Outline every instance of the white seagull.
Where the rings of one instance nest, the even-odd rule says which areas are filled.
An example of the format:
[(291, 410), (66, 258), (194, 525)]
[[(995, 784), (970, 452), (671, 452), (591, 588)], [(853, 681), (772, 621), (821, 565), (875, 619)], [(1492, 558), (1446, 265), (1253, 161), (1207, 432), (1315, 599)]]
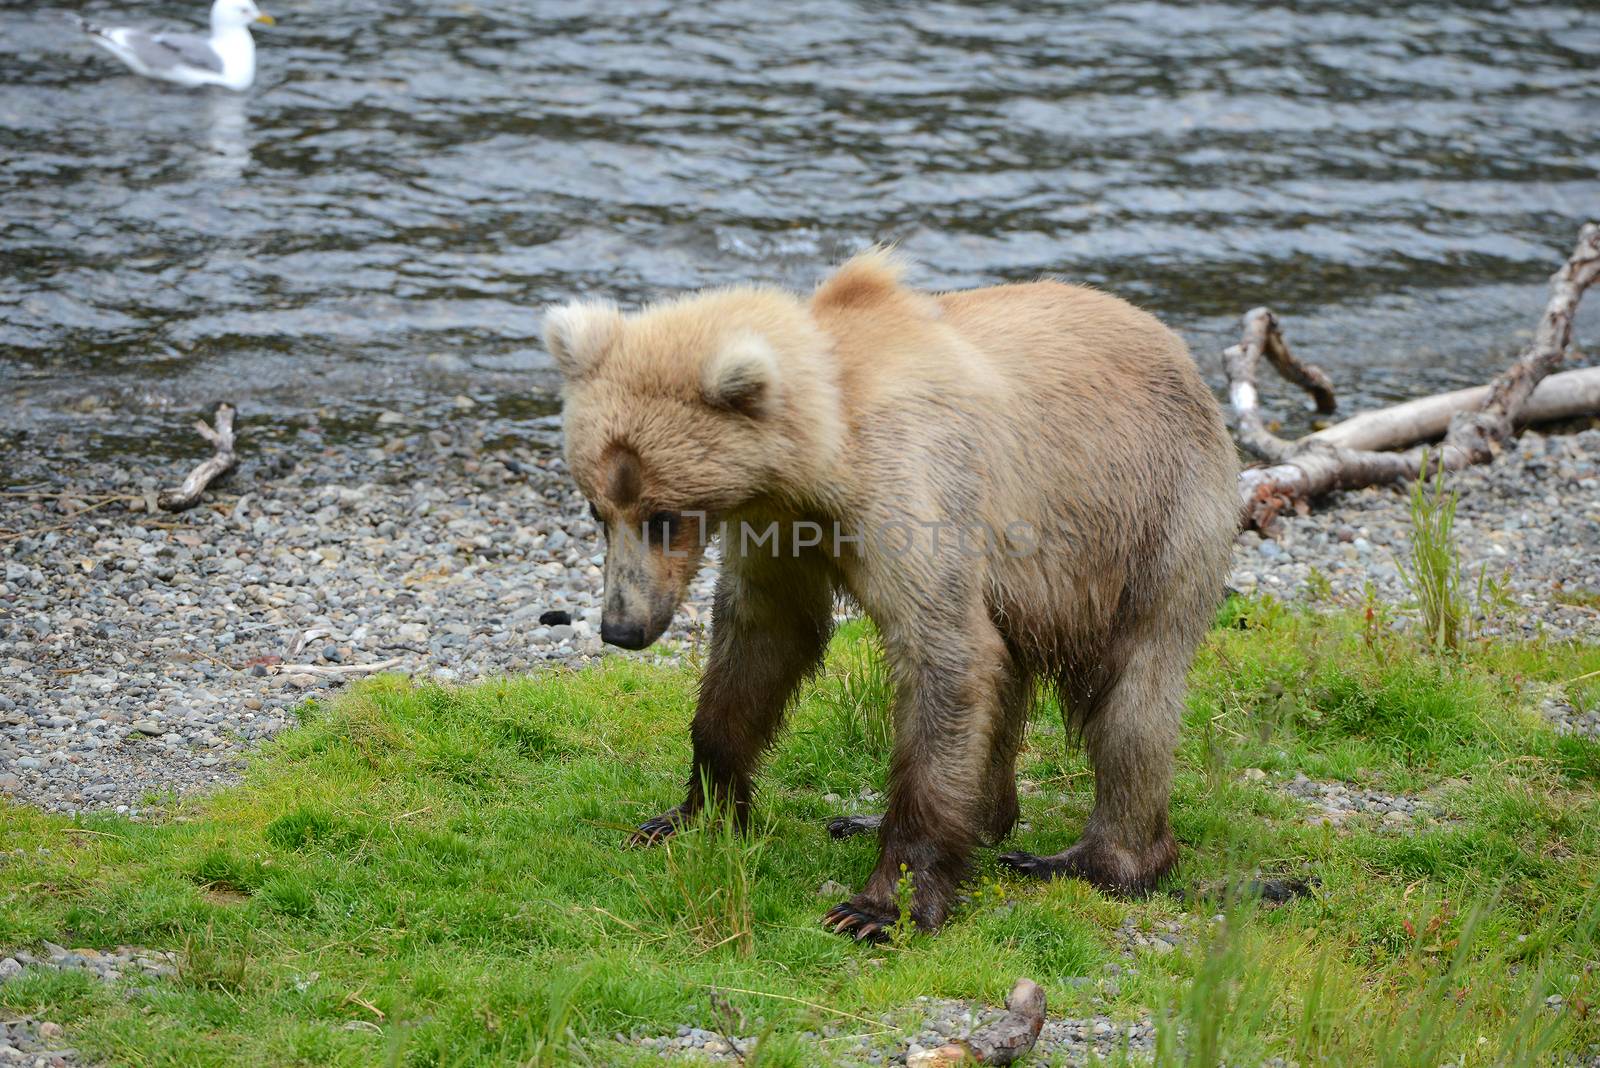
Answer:
[(210, 12), (211, 32), (209, 39), (195, 34), (152, 33), (130, 27), (104, 28), (77, 17), (78, 26), (100, 45), (137, 73), (190, 87), (216, 85), (238, 91), (249, 89), (255, 78), (255, 45), (248, 26), (252, 22), (272, 25), (275, 20), (259, 10), (254, 0), (215, 0)]

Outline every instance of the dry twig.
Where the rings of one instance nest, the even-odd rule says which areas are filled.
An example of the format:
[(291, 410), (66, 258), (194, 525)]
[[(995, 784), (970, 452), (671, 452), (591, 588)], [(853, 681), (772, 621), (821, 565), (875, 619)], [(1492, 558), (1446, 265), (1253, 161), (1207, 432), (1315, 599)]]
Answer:
[(233, 467), (237, 462), (234, 450), (235, 439), (233, 426), (236, 409), (227, 403), (218, 404), (213, 428), (200, 419), (195, 422), (195, 429), (215, 450), (213, 455), (194, 468), (177, 490), (162, 492), (156, 500), (161, 509), (173, 512), (185, 510), (197, 504), (208, 485)]
[(372, 664), (331, 665), (309, 664), (279, 664), (274, 669), (274, 674), (308, 674), (326, 676), (340, 676), (382, 672), (398, 666), (403, 662), (403, 658), (397, 657)]

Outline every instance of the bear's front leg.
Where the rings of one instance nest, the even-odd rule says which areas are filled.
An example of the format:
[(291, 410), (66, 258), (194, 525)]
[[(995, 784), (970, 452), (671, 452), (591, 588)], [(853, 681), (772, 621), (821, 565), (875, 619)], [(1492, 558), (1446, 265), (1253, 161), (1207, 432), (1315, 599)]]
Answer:
[(910, 881), (910, 917), (926, 931), (939, 927), (947, 918), (974, 846), (984, 837), (992, 743), (1000, 722), (1002, 691), (1010, 669), (1005, 646), (984, 612), (974, 607), (957, 626), (905, 635), (882, 623), (886, 653), (895, 665), (898, 680), (895, 746), (890, 770), (887, 808), (879, 828), (880, 858), (864, 889), (823, 916), (824, 926), (860, 940), (882, 940), (899, 917), (903, 878)]
[(708, 786), (719, 805), (730, 806), (740, 827), (749, 825), (752, 775), (780, 725), (783, 712), (795, 689), (819, 664), (831, 632), (833, 589), (828, 574), (805, 560), (779, 559), (755, 562), (734, 560), (724, 565), (715, 592), (710, 652), (691, 726), (693, 761), (684, 802), (642, 824), (629, 839), (629, 845), (653, 845), (674, 833), (704, 807)]

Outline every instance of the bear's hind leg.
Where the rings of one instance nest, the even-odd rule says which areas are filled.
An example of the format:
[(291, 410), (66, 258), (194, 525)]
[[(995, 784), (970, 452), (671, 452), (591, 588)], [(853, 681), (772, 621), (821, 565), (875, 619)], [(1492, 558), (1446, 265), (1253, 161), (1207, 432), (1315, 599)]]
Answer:
[(1108, 892), (1135, 894), (1146, 892), (1176, 864), (1178, 850), (1167, 821), (1189, 648), (1181, 642), (1146, 640), (1130, 653), (1121, 672), (1091, 708), (1079, 709), (1085, 743), (1095, 775), (1095, 803), (1081, 839), (1068, 849), (1048, 857), (1019, 852), (1003, 854), (999, 861), (1021, 873), (1038, 878), (1079, 877)]

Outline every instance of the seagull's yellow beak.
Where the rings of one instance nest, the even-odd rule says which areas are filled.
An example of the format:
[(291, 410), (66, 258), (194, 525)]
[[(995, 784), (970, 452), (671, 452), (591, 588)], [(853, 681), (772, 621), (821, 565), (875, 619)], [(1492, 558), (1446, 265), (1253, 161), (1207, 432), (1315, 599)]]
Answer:
[(275, 25), (276, 21), (272, 15), (264, 13), (260, 13), (255, 20), (258, 23), (269, 25)]

